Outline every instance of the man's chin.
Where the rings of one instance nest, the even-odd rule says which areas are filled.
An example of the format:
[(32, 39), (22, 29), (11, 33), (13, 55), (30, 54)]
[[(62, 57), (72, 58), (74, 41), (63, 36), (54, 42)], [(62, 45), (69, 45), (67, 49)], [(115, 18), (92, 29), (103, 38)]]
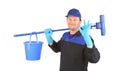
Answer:
[(74, 28), (68, 28), (73, 31), (77, 29)]
[(69, 27), (70, 30), (74, 31), (75, 30), (79, 30), (75, 27)]

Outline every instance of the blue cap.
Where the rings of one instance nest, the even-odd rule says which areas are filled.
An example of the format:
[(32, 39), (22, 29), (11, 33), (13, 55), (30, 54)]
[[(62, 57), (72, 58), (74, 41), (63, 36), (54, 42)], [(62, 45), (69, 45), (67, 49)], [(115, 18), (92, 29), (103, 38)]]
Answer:
[(81, 15), (78, 9), (72, 8), (74, 9), (70, 9), (66, 17), (71, 16), (75, 16), (81, 18)]

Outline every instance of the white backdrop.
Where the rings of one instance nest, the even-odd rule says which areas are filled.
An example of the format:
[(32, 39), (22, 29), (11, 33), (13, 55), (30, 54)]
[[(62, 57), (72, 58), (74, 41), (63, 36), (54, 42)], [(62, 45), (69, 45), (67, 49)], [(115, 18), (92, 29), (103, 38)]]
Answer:
[[(94, 25), (95, 22), (99, 22), (99, 16), (100, 14), (104, 14), (105, 16), (106, 36), (101, 36), (100, 34), (100, 30), (91, 29), (90, 33), (91, 35), (94, 39), (95, 43), (101, 54), (101, 58), (99, 62), (96, 64), (89, 64), (89, 68), (88, 66), (89, 71), (120, 71), (120, 67), (119, 69), (120, 63), (120, 58), (119, 53), (120, 55), (119, 48), (119, 42), (120, 38), (119, 37), (120, 35), (118, 31), (120, 30), (118, 24), (119, 26), (119, 16), (120, 18), (119, 4), (118, 0), (108, 0), (110, 1), (102, 0), (0, 0), (0, 67), (0, 71), (27, 71), (59, 71), (59, 69), (60, 53), (55, 53), (48, 47), (46, 39), (44, 34), (42, 34), (38, 35), (39, 41), (43, 41), (44, 43), (42, 47), (41, 60), (35, 61), (27, 61), (25, 58), (24, 44), (22, 43), (29, 40), (29, 36), (17, 37), (13, 37), (13, 35), (17, 34), (33, 32), (34, 31), (39, 32), (37, 31), (42, 31), (47, 28), (57, 29), (66, 28), (66, 26), (67, 28), (65, 15), (67, 14), (68, 10), (72, 8), (76, 8), (79, 9), (82, 15), (82, 19), (90, 20)], [(54, 32), (53, 35), (54, 40), (58, 41), (60, 39), (62, 35), (65, 31), (60, 31), (62, 32)], [(36, 37), (31, 38), (34, 40), (35, 38)]]

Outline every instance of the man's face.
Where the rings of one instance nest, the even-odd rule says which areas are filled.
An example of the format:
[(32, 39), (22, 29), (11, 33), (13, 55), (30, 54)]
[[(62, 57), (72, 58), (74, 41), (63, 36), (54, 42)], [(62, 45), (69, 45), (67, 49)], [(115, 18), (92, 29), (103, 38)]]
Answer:
[(70, 30), (77, 30), (81, 23), (81, 21), (79, 17), (72, 16), (68, 16), (66, 21), (68, 26)]

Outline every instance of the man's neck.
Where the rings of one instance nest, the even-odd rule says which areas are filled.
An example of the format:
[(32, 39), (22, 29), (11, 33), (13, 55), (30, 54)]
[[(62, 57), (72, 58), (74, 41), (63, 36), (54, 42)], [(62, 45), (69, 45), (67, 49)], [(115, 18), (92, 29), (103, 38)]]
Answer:
[(70, 30), (70, 34), (74, 34), (79, 31), (78, 30), (78, 29), (74, 30)]

